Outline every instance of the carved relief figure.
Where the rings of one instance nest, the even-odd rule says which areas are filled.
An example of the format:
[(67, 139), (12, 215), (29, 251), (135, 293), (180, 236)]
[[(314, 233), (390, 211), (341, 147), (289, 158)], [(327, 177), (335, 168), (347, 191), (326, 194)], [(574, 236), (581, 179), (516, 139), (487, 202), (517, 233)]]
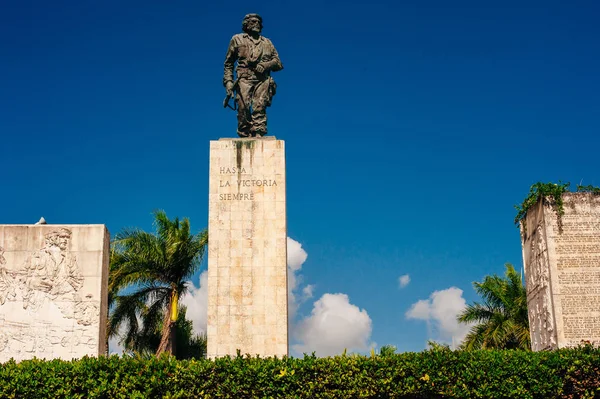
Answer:
[(40, 334), (40, 331), (47, 332), (46, 329), (40, 326), (20, 326), (17, 328), (13, 329), (12, 334), (9, 338), (11, 340), (8, 344), (11, 353), (30, 353), (30, 354), (43, 352), (49, 350), (51, 347), (50, 338), (45, 334)]
[(78, 301), (75, 305), (75, 318), (80, 325), (87, 326), (99, 323), (99, 314), (100, 310), (98, 304), (94, 302), (84, 301)]
[(83, 278), (78, 268), (76, 258), (68, 249), (71, 237), (71, 230), (62, 228), (46, 234), (44, 245), (40, 250), (29, 257), (24, 266), (26, 277), (23, 298), (23, 307), (37, 309), (45, 298), (55, 299), (60, 296), (66, 296), (73, 294), (83, 286)]
[(9, 342), (9, 335), (4, 332), (0, 332), (0, 352), (4, 351), (8, 346)]
[(550, 294), (550, 266), (547, 259), (547, 245), (543, 233), (543, 227), (539, 224), (532, 239), (531, 244), (531, 256), (528, 277), (528, 293), (535, 294), (535, 311), (531, 313), (530, 326), (532, 333), (532, 345), (540, 349), (552, 348), (556, 347), (556, 338), (554, 332), (554, 319), (552, 309)]
[(93, 348), (98, 340), (91, 336), (87, 335), (83, 330), (77, 330), (62, 338), (60, 345), (63, 347), (74, 347), (84, 345), (90, 347), (88, 348)]
[(10, 276), (6, 267), (6, 260), (3, 255), (4, 255), (4, 248), (0, 247), (0, 305), (2, 305), (8, 300), (14, 300), (16, 296), (15, 285), (14, 280), (14, 276)]
[[(263, 26), (261, 16), (257, 14), (247, 14), (243, 20), (242, 25), (243, 33), (234, 35), (231, 40), (225, 57), (223, 83), (225, 87), (227, 96), (224, 102), (224, 106), (228, 106), (230, 97), (231, 99), (236, 91), (235, 100), (238, 113), (238, 127), (237, 132), (240, 137), (261, 137), (267, 134), (267, 120), (266, 109), (270, 105), (276, 90), (276, 85), (270, 74), (283, 69), (279, 56), (272, 42), (261, 34)], [(236, 71), (237, 77), (234, 81), (234, 66), (237, 61)]]

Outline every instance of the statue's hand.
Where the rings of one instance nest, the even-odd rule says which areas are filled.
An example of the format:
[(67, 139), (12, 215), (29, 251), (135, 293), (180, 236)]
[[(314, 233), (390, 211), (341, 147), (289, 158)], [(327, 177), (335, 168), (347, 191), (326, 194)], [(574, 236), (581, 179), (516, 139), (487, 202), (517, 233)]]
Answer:
[(227, 96), (233, 97), (233, 89), (234, 85), (233, 82), (230, 81), (226, 83), (225, 87)]
[(256, 69), (255, 69), (257, 73), (263, 73), (265, 70), (265, 64), (261, 63), (259, 63), (256, 67)]

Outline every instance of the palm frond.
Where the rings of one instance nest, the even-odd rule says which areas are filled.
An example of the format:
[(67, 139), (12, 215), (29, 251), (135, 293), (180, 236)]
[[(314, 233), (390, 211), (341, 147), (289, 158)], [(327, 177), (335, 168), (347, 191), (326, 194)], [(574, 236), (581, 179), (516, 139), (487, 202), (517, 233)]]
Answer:
[(474, 290), (484, 299), (482, 303), (475, 302), (467, 307), (456, 317), (460, 323), (478, 323), (470, 329), (461, 347), (465, 349), (530, 349), (529, 327), (528, 322), (526, 290), (524, 286), (520, 275), (511, 264), (507, 264), (504, 278), (496, 275), (486, 276), (482, 282), (473, 282)]
[(460, 313), (458, 317), (458, 321), (464, 323), (480, 322), (484, 322), (488, 321), (496, 314), (497, 310), (489, 307), (485, 305), (474, 303), (475, 304), (469, 305)]

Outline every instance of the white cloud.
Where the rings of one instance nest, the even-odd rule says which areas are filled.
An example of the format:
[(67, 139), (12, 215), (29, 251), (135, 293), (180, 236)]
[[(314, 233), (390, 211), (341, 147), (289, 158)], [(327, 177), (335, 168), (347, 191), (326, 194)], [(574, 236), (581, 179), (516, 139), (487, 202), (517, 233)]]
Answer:
[(208, 271), (203, 271), (199, 277), (199, 286), (197, 287), (192, 283), (187, 294), (181, 298), (180, 302), (187, 307), (186, 319), (191, 320), (193, 323), (194, 332), (198, 334), (202, 334), (206, 332), (207, 320), (208, 287)]
[(289, 237), (287, 237), (287, 255), (288, 277), (288, 319), (291, 326), (294, 319), (299, 305), (307, 299), (311, 297), (314, 286), (309, 285), (303, 288), (301, 295), (299, 297), (297, 292), (302, 280), (301, 269), (308, 256), (307, 252), (303, 249), (301, 244)]
[(124, 348), (120, 343), (121, 338), (117, 336), (110, 338), (108, 342), (109, 351), (108, 352), (110, 355), (115, 354), (121, 355), (124, 351)]
[(308, 256), (300, 243), (288, 237), (287, 241), (288, 249), (288, 300), (290, 327), (291, 334), (297, 344), (292, 345), (292, 350), (298, 354), (315, 352), (318, 356), (328, 356), (342, 353), (346, 349), (350, 351), (366, 351), (375, 344), (369, 341), (371, 336), (372, 322), (366, 311), (350, 303), (347, 294), (325, 294), (313, 304), (313, 309), (310, 315), (295, 324), (295, 316), (300, 304), (313, 297), (315, 285), (302, 285), (301, 269)]
[(399, 284), (399, 288), (403, 288), (407, 286), (409, 284), (411, 280), (409, 274), (405, 274), (405, 275), (400, 276), (398, 280)]
[(366, 310), (361, 310), (356, 306), (350, 303), (347, 294), (331, 294), (327, 293), (314, 303), (312, 313), (298, 324), (295, 330), (295, 337), (300, 343), (292, 346), (293, 350), (299, 354), (315, 352), (319, 356), (327, 356), (341, 354), (346, 348), (348, 352), (355, 351), (365, 351), (374, 345), (370, 340), (372, 329), (372, 322)]
[(458, 323), (457, 316), (466, 306), (466, 300), (462, 297), (463, 291), (456, 287), (451, 287), (447, 289), (433, 292), (428, 299), (420, 300), (413, 304), (410, 309), (406, 312), (405, 317), (411, 319), (423, 320), (427, 323), (429, 336), (428, 338), (457, 345), (462, 341), (468, 332), (471, 326), (466, 324)]
[(429, 300), (419, 300), (418, 302), (414, 303), (406, 314), (407, 319), (416, 319), (425, 320), (425, 321), (429, 320), (431, 311), (430, 310), (431, 305)]
[(303, 245), (289, 237), (287, 237), (287, 260), (288, 266), (292, 271), (296, 271), (300, 269), (307, 258), (307, 252), (301, 247)]
[(308, 285), (303, 288), (303, 294), (304, 298), (308, 299), (313, 297), (314, 287), (314, 285)]

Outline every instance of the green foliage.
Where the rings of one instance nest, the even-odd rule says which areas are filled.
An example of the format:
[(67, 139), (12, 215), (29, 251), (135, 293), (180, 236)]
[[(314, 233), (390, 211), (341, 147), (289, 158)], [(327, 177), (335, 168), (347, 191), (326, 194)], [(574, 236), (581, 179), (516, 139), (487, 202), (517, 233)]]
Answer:
[(569, 191), (568, 190), (570, 183), (563, 183), (559, 181), (559, 183), (547, 183), (537, 182), (530, 187), (529, 193), (521, 205), (515, 205), (517, 212), (517, 214), (514, 221), (517, 226), (526, 216), (528, 210), (541, 200), (551, 200), (556, 206), (556, 212), (559, 219), (564, 213), (564, 209), (563, 205), (562, 194)]
[(432, 340), (428, 340), (427, 345), (428, 349), (432, 351), (450, 351), (451, 349), (449, 345), (450, 344), (442, 343)]
[(585, 186), (581, 185), (577, 185), (577, 192), (586, 192), (596, 194), (600, 194), (600, 188), (592, 185), (587, 185)]
[(548, 352), (504, 351), (426, 351), (418, 353), (388, 354), (384, 356), (354, 356), (287, 358), (227, 357), (214, 360), (176, 360), (169, 356), (153, 357), (147, 359), (115, 356), (83, 359), (70, 362), (55, 360), (46, 362), (38, 360), (24, 361), (18, 364), (12, 361), (0, 366), (0, 398), (7, 398), (218, 398), (482, 398), (592, 398), (598, 395), (598, 366), (600, 362), (600, 350), (591, 347)]
[(458, 316), (458, 321), (462, 323), (475, 323), (463, 342), (460, 348), (469, 350), (478, 349), (530, 349), (530, 338), (528, 318), (526, 290), (520, 275), (511, 264), (505, 264), (506, 270), (504, 278), (496, 275), (486, 276), (482, 282), (473, 282), (474, 289), (483, 300), (483, 304), (476, 302), (467, 306), (463, 312)]
[[(562, 196), (564, 193), (569, 192), (570, 183), (563, 183), (560, 181), (557, 183), (547, 183), (537, 182), (530, 187), (529, 193), (523, 202), (519, 205), (515, 205), (517, 212), (514, 222), (518, 226), (525, 217), (528, 210), (541, 200), (549, 201), (549, 203), (555, 206), (555, 210), (560, 224), (561, 218), (564, 214), (564, 206)], [(587, 193), (600, 194), (600, 188), (592, 185), (576, 185), (576, 192), (582, 192)]]
[(396, 352), (396, 347), (392, 345), (385, 345), (381, 347), (379, 353), (380, 356), (387, 356), (394, 355)]

